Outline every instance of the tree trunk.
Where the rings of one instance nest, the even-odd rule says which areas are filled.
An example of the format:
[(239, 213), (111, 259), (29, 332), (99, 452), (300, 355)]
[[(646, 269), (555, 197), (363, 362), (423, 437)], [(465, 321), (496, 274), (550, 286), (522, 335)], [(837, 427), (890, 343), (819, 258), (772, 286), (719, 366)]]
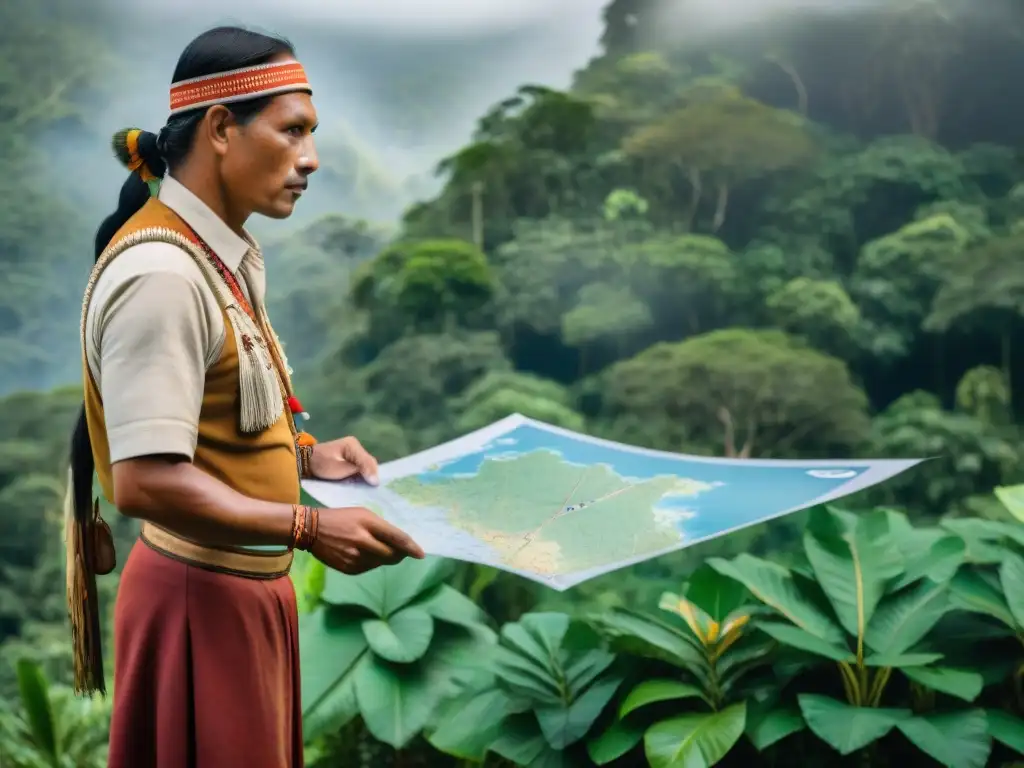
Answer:
[(482, 199), (484, 188), (483, 182), (477, 181), (472, 184), (471, 190), (472, 196), (472, 236), (474, 244), (479, 248), (483, 250), (483, 210)]
[(726, 218), (729, 198), (729, 189), (728, 184), (724, 182), (720, 182), (718, 186), (718, 194), (716, 204), (716, 208), (712, 224), (712, 232), (717, 233), (723, 225)]
[(702, 199), (703, 191), (701, 174), (698, 169), (689, 169), (688, 176), (691, 187), (691, 196), (689, 208), (686, 214), (686, 228), (687, 232), (692, 232), (700, 203)]

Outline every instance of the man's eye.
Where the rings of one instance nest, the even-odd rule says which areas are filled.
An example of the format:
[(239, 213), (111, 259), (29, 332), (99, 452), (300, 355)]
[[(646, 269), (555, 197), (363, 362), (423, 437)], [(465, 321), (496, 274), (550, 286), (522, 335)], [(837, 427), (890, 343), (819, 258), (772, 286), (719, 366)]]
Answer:
[(293, 126), (288, 129), (289, 133), (294, 136), (299, 137), (303, 136), (305, 132), (305, 126)]

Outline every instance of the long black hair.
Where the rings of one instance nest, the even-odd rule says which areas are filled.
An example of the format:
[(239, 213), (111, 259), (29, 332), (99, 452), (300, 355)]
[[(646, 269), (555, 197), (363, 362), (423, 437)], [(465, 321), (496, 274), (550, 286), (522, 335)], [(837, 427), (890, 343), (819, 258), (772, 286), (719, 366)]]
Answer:
[[(231, 70), (266, 63), (280, 55), (294, 55), (294, 46), (283, 38), (231, 26), (221, 26), (202, 33), (189, 44), (180, 56), (172, 78), (172, 82), (225, 72)], [(207, 110), (200, 108), (172, 116), (158, 134), (143, 131), (138, 139), (138, 152), (151, 172), (159, 178), (175, 171), (190, 154), (197, 129)], [(85, 516), (91, 508), (93, 474), (95, 469), (84, 405), (70, 441), (76, 515)], [(121, 187), (117, 209), (100, 224), (95, 237), (95, 260), (99, 258), (114, 236), (135, 213), (139, 211), (150, 197), (150, 190), (139, 174), (132, 172)], [(272, 96), (225, 105), (241, 123), (249, 121), (265, 108)]]

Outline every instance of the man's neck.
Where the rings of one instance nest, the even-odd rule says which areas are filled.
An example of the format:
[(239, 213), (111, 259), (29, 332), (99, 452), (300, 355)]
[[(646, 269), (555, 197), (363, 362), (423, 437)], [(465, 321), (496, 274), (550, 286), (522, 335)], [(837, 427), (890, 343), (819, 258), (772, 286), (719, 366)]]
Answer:
[(191, 192), (238, 235), (244, 238), (244, 226), (249, 216), (248, 212), (243, 213), (232, 210), (220, 186), (210, 173), (191, 168), (187, 164), (174, 172), (174, 179)]

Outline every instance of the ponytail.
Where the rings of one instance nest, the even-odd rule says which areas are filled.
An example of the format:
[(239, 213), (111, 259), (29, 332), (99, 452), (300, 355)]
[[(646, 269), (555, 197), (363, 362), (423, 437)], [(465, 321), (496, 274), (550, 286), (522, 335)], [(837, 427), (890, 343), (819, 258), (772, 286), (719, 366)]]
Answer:
[[(67, 561), (67, 597), (73, 637), (74, 687), (77, 693), (106, 693), (101, 644), (101, 624), (96, 591), (96, 576), (111, 572), (115, 565), (113, 544), (109, 529), (99, 515), (98, 504), (93, 498), (93, 481), (95, 465), (84, 401), (70, 443), (70, 468), (65, 503), (65, 533)], [(158, 135), (137, 129), (126, 129), (115, 134), (112, 141), (113, 152), (131, 172), (121, 189), (117, 209), (102, 222), (96, 234), (94, 260), (97, 261), (115, 235), (157, 190), (159, 180), (167, 173)]]

